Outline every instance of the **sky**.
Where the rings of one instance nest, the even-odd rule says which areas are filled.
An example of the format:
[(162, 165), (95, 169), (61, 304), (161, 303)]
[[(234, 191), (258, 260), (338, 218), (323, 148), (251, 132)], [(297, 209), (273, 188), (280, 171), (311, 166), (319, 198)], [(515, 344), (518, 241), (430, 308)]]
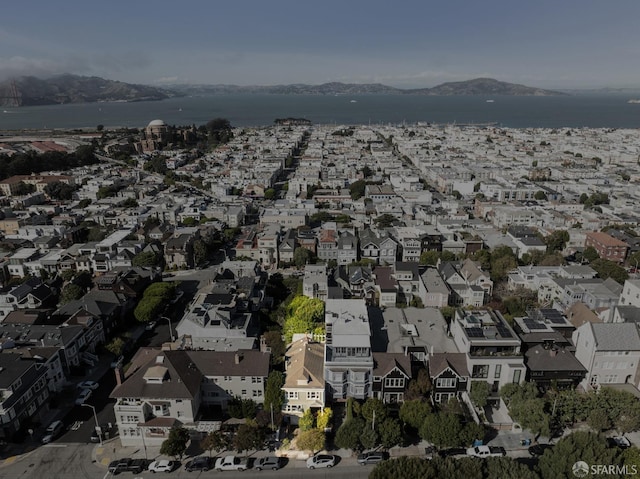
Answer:
[(188, 2), (160, 0), (112, 0), (106, 3), (83, 0), (16, 0), (4, 3), (0, 17), (0, 80), (28, 74), (43, 78), (56, 74), (69, 73), (158, 86), (180, 83), (207, 84), (268, 85), (300, 83), (319, 84), (328, 82), (379, 83), (400, 88), (424, 88), (446, 82), (485, 77), (542, 88), (640, 88), (640, 0), (540, 0), (525, 2), (510, 0), (386, 0), (318, 0), (192, 0)]

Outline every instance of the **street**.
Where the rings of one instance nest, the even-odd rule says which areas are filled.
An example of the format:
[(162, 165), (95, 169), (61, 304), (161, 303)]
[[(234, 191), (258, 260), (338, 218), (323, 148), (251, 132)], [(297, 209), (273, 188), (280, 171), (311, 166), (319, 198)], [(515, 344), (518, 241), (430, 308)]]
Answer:
[[(112, 477), (105, 467), (92, 462), (92, 450), (101, 446), (92, 444), (74, 444), (64, 443), (59, 440), (52, 444), (40, 447), (18, 461), (3, 467), (0, 474), (3, 479), (20, 479), (31, 478), (54, 479), (107, 479)], [(310, 470), (306, 468), (304, 461), (297, 461), (293, 460), (279, 471), (258, 471), (250, 470), (242, 472), (218, 472), (214, 471), (189, 473), (183, 467), (171, 473), (166, 477), (176, 479), (193, 478), (206, 479), (212, 477), (225, 477), (246, 479), (275, 477), (292, 478), (304, 477), (308, 479), (319, 478), (345, 479), (354, 478), (366, 478), (374, 466), (358, 466), (350, 459), (348, 465), (345, 460), (334, 468)], [(123, 473), (123, 477), (145, 477), (149, 478), (156, 475), (150, 472), (146, 472), (134, 476), (128, 473)]]

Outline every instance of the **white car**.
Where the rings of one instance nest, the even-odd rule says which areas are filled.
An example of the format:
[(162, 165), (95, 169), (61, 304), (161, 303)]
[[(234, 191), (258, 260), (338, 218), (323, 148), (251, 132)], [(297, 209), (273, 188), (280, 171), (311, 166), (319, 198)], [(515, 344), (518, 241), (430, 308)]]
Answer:
[(307, 459), (306, 464), (309, 469), (321, 468), (323, 467), (330, 468), (334, 466), (336, 462), (336, 456), (332, 455), (324, 454), (318, 454), (314, 456)]
[(42, 439), (42, 444), (47, 444), (51, 442), (62, 432), (64, 425), (62, 421), (58, 420), (53, 422), (48, 426)]
[(230, 455), (224, 457), (218, 458), (215, 463), (214, 469), (218, 471), (232, 471), (230, 470), (244, 471), (247, 467), (247, 459), (242, 459), (236, 456)]
[(80, 389), (88, 389), (93, 390), (98, 389), (99, 385), (97, 382), (93, 381), (84, 381), (77, 384), (77, 388)]
[(92, 394), (92, 390), (88, 389), (83, 389), (80, 393), (75, 402), (76, 405), (81, 405), (83, 404), (90, 398)]
[(155, 460), (149, 464), (148, 470), (154, 473), (157, 472), (166, 472), (168, 473), (173, 471), (176, 467), (176, 462), (168, 460)]
[(151, 321), (150, 321), (146, 324), (145, 329), (148, 331), (153, 331), (157, 324), (157, 321), (153, 320)]

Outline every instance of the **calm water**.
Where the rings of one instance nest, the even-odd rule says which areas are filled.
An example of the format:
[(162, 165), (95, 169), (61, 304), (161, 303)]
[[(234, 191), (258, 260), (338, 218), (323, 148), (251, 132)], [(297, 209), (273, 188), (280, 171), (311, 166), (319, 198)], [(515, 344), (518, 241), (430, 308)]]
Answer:
[(0, 130), (22, 129), (94, 127), (99, 124), (107, 126), (145, 127), (152, 119), (161, 119), (172, 125), (201, 125), (214, 118), (226, 118), (236, 127), (273, 125), (273, 119), (287, 117), (304, 117), (317, 124), (363, 124), (432, 122), (437, 123), (497, 123), (505, 127), (547, 127), (640, 128), (640, 104), (628, 104), (628, 96), (502, 97), (453, 96), (441, 97), (403, 95), (350, 95), (328, 96), (302, 95), (257, 95), (241, 94), (175, 98), (157, 102), (76, 104), (17, 108), (5, 107), (0, 116)]

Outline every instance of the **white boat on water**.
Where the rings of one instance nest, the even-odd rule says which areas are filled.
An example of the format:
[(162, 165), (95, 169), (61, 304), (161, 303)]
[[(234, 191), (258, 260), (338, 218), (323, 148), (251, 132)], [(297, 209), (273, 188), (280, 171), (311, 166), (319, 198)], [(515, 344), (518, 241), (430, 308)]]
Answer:
[(489, 103), (494, 103), (495, 100), (491, 99), (487, 99), (486, 102)]
[(632, 104), (640, 104), (640, 99), (631, 99), (627, 101), (627, 103)]

